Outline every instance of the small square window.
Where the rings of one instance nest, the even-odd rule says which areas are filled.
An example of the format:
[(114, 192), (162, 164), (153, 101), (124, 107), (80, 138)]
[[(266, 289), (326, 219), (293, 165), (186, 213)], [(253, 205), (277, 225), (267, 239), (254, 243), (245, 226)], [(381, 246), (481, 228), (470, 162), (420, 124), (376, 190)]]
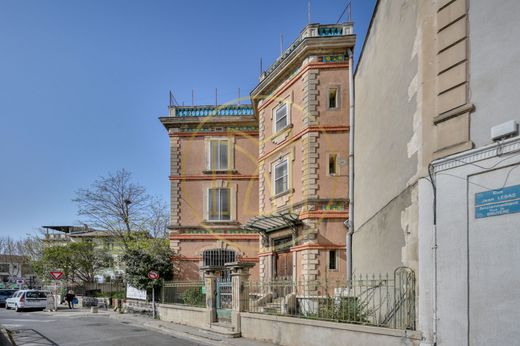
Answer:
[(282, 105), (276, 109), (275, 114), (275, 125), (274, 123), (275, 131), (273, 132), (278, 132), (288, 126), (288, 111), (287, 104)]
[(333, 153), (335, 154), (329, 154), (328, 157), (328, 174), (332, 176), (337, 175), (337, 154)]
[(329, 91), (328, 95), (329, 101), (329, 108), (333, 109), (338, 107), (338, 89), (336, 88), (330, 88)]
[(284, 161), (274, 166), (274, 191), (275, 195), (285, 192), (288, 190), (288, 164), (287, 160), (284, 160)]
[(337, 270), (337, 251), (335, 250), (331, 250), (329, 251), (328, 270)]

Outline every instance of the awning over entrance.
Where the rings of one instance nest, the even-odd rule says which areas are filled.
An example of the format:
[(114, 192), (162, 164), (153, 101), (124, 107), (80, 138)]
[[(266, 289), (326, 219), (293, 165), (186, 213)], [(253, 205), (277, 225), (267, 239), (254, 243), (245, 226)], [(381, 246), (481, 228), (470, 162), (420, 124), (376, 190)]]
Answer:
[(287, 228), (291, 228), (293, 229), (298, 226), (303, 224), (302, 220), (300, 220), (298, 214), (289, 212), (283, 213), (274, 213), (270, 215), (263, 215), (257, 216), (249, 220), (246, 224), (242, 225), (242, 228), (247, 230), (254, 231), (264, 234), (267, 234), (279, 230)]

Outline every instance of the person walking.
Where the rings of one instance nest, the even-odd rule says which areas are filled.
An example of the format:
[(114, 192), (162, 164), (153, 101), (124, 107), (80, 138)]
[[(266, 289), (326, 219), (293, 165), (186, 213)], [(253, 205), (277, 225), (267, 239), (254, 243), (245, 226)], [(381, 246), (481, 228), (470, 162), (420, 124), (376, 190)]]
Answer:
[(65, 301), (67, 301), (69, 309), (73, 309), (74, 307), (74, 302), (75, 296), (72, 290), (69, 290), (67, 294), (65, 296)]

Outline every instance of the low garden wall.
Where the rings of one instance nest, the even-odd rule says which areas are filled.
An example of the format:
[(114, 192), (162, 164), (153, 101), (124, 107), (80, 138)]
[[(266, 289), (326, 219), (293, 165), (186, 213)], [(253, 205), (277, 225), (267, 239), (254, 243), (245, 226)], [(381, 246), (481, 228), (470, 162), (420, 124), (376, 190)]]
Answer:
[[(123, 304), (123, 311), (129, 313), (136, 313), (148, 315), (152, 316), (153, 306), (152, 308), (152, 303), (147, 301), (142, 300), (126, 299)], [(159, 304), (156, 304), (156, 308), (157, 306)]]
[(241, 313), (241, 331), (242, 337), (265, 341), (279, 345), (290, 346), (309, 345), (326, 346), (343, 346), (347, 345), (366, 346), (399, 346), (403, 345), (410, 346), (420, 345), (420, 336), (418, 332), (350, 324), (298, 318), (250, 313)]
[(158, 304), (158, 314), (161, 320), (200, 328), (209, 328), (206, 322), (207, 320), (207, 312), (206, 308), (195, 307), (191, 306), (178, 305), (174, 304)]

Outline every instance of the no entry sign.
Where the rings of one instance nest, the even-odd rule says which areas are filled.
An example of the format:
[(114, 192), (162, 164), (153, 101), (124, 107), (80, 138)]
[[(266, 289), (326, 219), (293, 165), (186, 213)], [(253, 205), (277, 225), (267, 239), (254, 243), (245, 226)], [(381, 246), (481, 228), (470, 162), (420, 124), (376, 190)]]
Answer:
[(57, 271), (51, 271), (50, 274), (55, 280), (58, 280), (63, 276), (63, 272)]
[(152, 280), (155, 280), (159, 279), (160, 276), (158, 272), (151, 270), (153, 271), (149, 271), (148, 276), (148, 278)]

